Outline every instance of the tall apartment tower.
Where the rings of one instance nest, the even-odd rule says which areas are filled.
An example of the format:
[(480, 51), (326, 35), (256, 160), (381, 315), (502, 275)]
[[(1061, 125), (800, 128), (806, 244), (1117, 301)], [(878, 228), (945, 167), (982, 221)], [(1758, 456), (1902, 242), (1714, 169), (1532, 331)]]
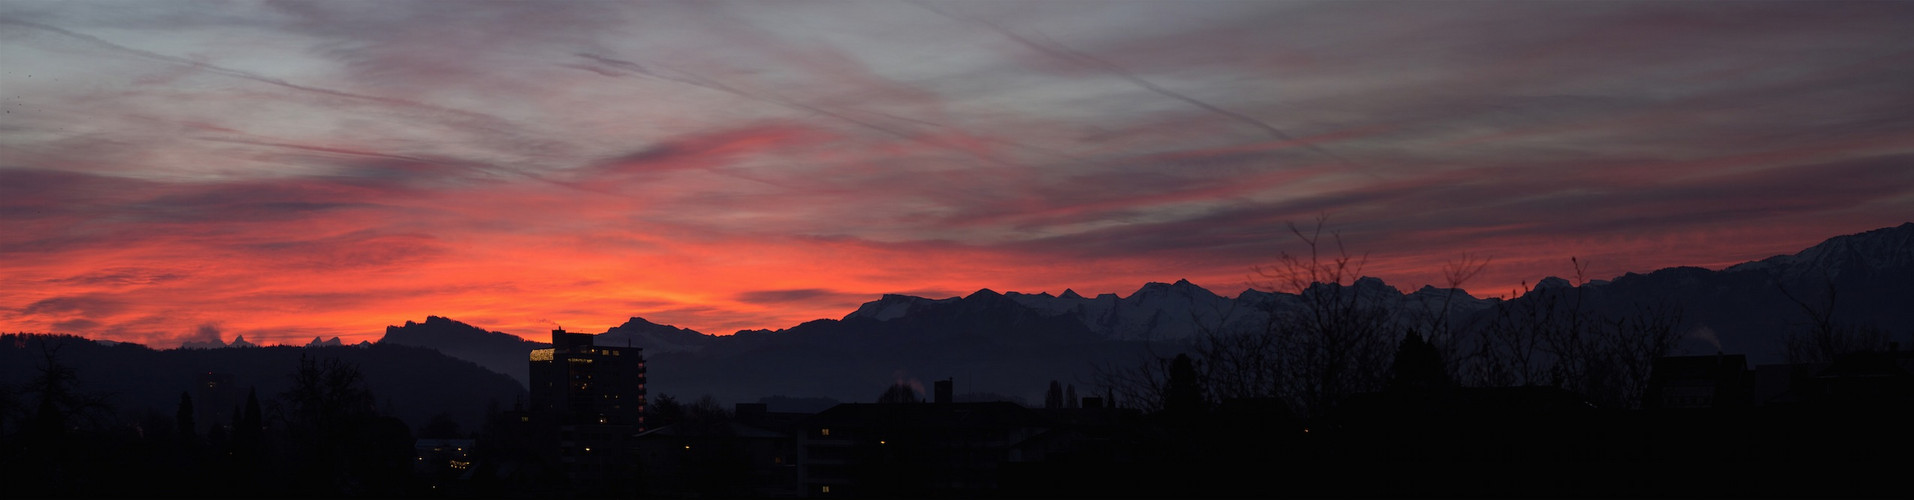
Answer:
[(552, 348), (531, 350), (531, 395), (530, 420), (548, 444), (576, 488), (597, 493), (617, 493), (625, 487), (622, 481), (635, 471), (630, 450), (630, 437), (645, 430), (644, 418), (646, 370), (641, 348), (594, 345), (594, 335), (566, 332), (560, 329), (552, 332)]

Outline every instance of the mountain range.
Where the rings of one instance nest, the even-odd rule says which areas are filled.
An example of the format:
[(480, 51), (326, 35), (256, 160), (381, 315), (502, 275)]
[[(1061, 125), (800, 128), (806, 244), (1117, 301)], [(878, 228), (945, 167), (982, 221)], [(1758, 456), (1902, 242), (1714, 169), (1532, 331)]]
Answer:
[[(1093, 395), (1097, 367), (1126, 366), (1186, 349), (1190, 340), (1208, 332), (1261, 332), (1271, 315), (1301, 308), (1302, 295), (1256, 290), (1225, 297), (1185, 281), (1147, 284), (1127, 295), (1030, 294), (981, 290), (962, 297), (932, 298), (886, 294), (836, 319), (821, 319), (778, 330), (750, 330), (719, 336), (633, 318), (598, 335), (598, 343), (645, 347), (651, 393), (690, 399), (709, 394), (724, 402), (798, 401), (815, 411), (820, 401), (870, 402), (895, 382), (927, 385), (934, 380), (955, 378), (959, 398), (1039, 401), (1050, 380), (1076, 385), (1080, 395)], [(1349, 289), (1378, 301), (1404, 326), (1423, 321), (1445, 304), (1456, 329), (1480, 328), (1502, 310), (1577, 291), (1590, 309), (1618, 318), (1652, 305), (1680, 312), (1681, 354), (1745, 353), (1754, 364), (1785, 362), (1784, 337), (1815, 327), (1814, 316), (1825, 313), (1844, 327), (1878, 329), (1904, 345), (1914, 345), (1914, 223), (1908, 224), (1829, 239), (1802, 251), (1713, 270), (1684, 266), (1575, 284), (1560, 278), (1544, 278), (1525, 294), (1506, 301), (1428, 287), (1406, 293), (1372, 277), (1355, 280)], [(288, 374), (301, 355), (340, 358), (360, 366), (385, 410), (415, 425), (444, 412), (469, 429), (483, 418), (488, 403), (506, 406), (525, 398), (529, 366), (527, 353), (545, 343), (436, 316), (388, 328), (380, 342), (346, 346), (337, 338), (315, 338), (306, 347), (258, 346), (242, 338), (159, 351), (135, 344), (65, 338), (58, 357), (78, 371), (82, 389), (107, 394), (118, 412), (170, 412), (181, 391), (193, 390), (199, 374), (222, 373), (269, 399), (285, 389)], [(45, 355), (30, 340), (0, 344), (0, 380), (17, 387), (35, 377)], [(231, 406), (207, 405), (217, 422)]]
[[(841, 318), (816, 320), (780, 330), (746, 330), (722, 337), (634, 318), (599, 335), (598, 343), (645, 347), (652, 393), (689, 397), (710, 394), (723, 401), (750, 401), (770, 395), (826, 397), (847, 401), (872, 400), (891, 384), (956, 378), (959, 392), (997, 393), (1036, 401), (1051, 379), (1088, 387), (1094, 367), (1128, 364), (1179, 350), (1202, 332), (1262, 331), (1272, 314), (1300, 307), (1300, 295), (1250, 289), (1227, 298), (1186, 281), (1146, 284), (1129, 295), (1029, 294), (984, 289), (962, 297), (930, 298), (890, 294), (866, 303)], [(1814, 312), (1832, 310), (1843, 325), (1877, 328), (1906, 343), (1914, 326), (1914, 223), (1832, 238), (1803, 251), (1714, 270), (1684, 266), (1576, 284), (1554, 276), (1507, 303), (1542, 300), (1547, 294), (1579, 289), (1591, 310), (1621, 317), (1653, 305), (1681, 313), (1679, 353), (1739, 353), (1760, 364), (1784, 361), (1783, 337), (1809, 327)], [(438, 317), (389, 327), (379, 343), (428, 347), (527, 382), (527, 352), (544, 344)], [(1503, 300), (1430, 287), (1405, 293), (1373, 277), (1353, 281), (1354, 292), (1374, 297), (1404, 326), (1447, 308), (1455, 329), (1475, 328), (1490, 321)]]

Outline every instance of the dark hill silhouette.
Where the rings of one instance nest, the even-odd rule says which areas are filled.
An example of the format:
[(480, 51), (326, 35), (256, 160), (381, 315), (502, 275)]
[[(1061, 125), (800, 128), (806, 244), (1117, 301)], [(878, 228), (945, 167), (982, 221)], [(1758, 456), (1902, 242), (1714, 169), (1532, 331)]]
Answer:
[[(549, 347), (548, 343), (533, 341), (516, 335), (488, 330), (443, 317), (428, 316), (423, 323), (408, 321), (402, 326), (388, 326), (385, 334), (377, 343), (431, 348), (454, 357), (474, 362), (492, 371), (509, 375), (523, 386), (529, 386), (529, 372), (528, 355), (531, 350)], [(656, 324), (641, 318), (633, 317), (623, 324), (610, 329), (595, 340), (603, 345), (626, 345), (643, 347), (647, 356), (680, 352), (697, 352), (714, 343), (719, 337), (704, 334), (688, 329)]]
[(384, 335), (376, 344), (422, 347), (436, 350), (448, 356), (469, 361), (495, 372), (509, 375), (523, 387), (529, 386), (529, 365), (528, 354), (531, 350), (550, 346), (548, 344), (530, 341), (515, 335), (486, 330), (442, 317), (428, 316), (424, 323), (406, 322), (404, 326), (388, 326)]
[[(395, 345), (307, 347), (280, 346), (245, 348), (156, 350), (132, 343), (105, 344), (75, 337), (53, 337), (61, 345), (57, 359), (75, 370), (82, 390), (106, 395), (116, 417), (134, 418), (149, 411), (170, 415), (178, 405), (180, 392), (192, 390), (205, 373), (230, 374), (241, 396), (249, 386), (256, 389), (262, 400), (269, 400), (286, 390), (301, 355), (337, 359), (358, 365), (383, 414), (399, 417), (415, 428), (442, 412), (451, 416), (465, 429), (476, 429), (482, 423), (488, 404), (496, 403), (506, 409), (526, 394), (523, 388), (508, 377), (430, 349)], [(36, 376), (44, 361), (37, 342), (26, 342), (16, 335), (8, 335), (0, 344), (0, 378), (15, 387)], [(228, 408), (210, 408), (220, 419), (202, 424), (226, 423)]]

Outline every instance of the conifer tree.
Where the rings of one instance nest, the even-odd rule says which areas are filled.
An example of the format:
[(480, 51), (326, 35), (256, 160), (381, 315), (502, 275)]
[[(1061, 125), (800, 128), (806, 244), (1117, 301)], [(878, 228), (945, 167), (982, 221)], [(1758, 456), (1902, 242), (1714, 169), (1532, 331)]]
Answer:
[(194, 418), (194, 409), (192, 400), (187, 392), (182, 391), (176, 412), (176, 421), (178, 433), (183, 440), (192, 440), (196, 435), (196, 426)]

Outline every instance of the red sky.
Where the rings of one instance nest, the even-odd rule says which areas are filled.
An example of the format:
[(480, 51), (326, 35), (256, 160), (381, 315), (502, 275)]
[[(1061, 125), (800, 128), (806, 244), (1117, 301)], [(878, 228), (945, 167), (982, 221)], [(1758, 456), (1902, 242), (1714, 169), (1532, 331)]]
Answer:
[(840, 316), (886, 292), (944, 297), (978, 290), (1128, 294), (1146, 282), (1186, 278), (1227, 296), (1247, 287), (1252, 267), (1301, 249), (1285, 228), (1326, 214), (1351, 251), (1369, 255), (1365, 272), (1406, 290), (1440, 281), (1442, 264), (1468, 254), (1492, 261), (1467, 289), (1488, 296), (1570, 269), (1570, 255), (1590, 262), (1593, 278), (1679, 265), (1720, 266), (1799, 250), (1827, 237), (1908, 222), (1914, 198), (1914, 2), (918, 2), (299, 2), (235, 4), (0, 1), (0, 330), (70, 333), (167, 347), (212, 337), (297, 345), (317, 336), (373, 341), (385, 326), (436, 315), (533, 337), (553, 326), (598, 332), (634, 316), (718, 334)]

